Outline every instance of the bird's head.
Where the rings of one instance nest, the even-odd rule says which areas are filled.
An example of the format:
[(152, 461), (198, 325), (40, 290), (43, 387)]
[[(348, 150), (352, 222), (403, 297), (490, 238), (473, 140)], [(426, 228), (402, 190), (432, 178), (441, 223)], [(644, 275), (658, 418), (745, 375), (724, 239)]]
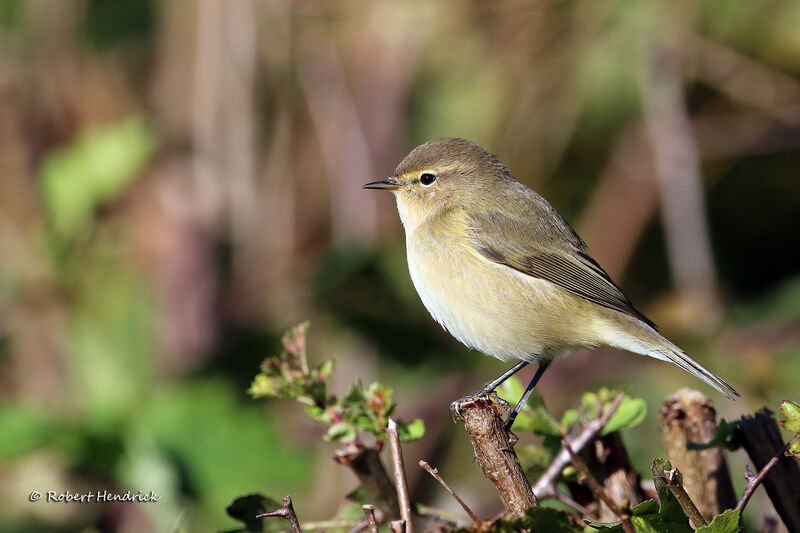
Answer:
[(408, 154), (398, 166), (391, 177), (366, 184), (363, 188), (391, 190), (395, 195), (401, 218), (406, 228), (412, 227), (448, 208), (467, 208), (483, 201), (507, 180), (513, 178), (502, 163), (478, 144), (460, 138), (438, 138), (421, 145)]

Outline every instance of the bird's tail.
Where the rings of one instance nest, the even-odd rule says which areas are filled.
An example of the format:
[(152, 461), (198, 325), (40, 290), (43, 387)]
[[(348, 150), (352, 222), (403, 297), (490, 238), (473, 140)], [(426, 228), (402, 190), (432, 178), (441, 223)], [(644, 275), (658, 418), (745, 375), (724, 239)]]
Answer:
[(734, 396), (739, 396), (741, 395), (720, 377), (703, 366), (675, 345), (667, 341), (668, 346), (664, 348), (659, 347), (656, 351), (667, 360), (703, 381), (707, 384), (721, 393), (731, 400), (734, 400)]
[(700, 364), (682, 350), (648, 326), (641, 324), (634, 338), (629, 338), (622, 342), (617, 337), (616, 342), (610, 343), (614, 346), (672, 363), (701, 380), (724, 395), (729, 399), (734, 400), (734, 396), (741, 396), (738, 392), (717, 375)]

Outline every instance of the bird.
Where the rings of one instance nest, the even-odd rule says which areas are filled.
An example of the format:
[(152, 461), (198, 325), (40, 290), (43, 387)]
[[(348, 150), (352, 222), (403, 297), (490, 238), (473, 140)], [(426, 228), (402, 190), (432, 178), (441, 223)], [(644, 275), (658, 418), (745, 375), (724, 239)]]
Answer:
[(732, 387), (659, 333), (655, 324), (638, 310), (591, 254), (586, 244), (573, 228), (542, 196), (515, 179), (506, 166), (480, 145), (462, 138), (435, 138), (413, 149), (388, 178), (365, 184), (362, 188), (392, 191), (405, 233), (407, 261), (413, 285), (431, 316), (461, 343), (503, 361), (517, 361), (510, 369), (466, 399), (493, 392), (501, 383), (532, 362), (538, 363), (537, 370), (504, 425), (508, 431), (550, 363), (580, 348), (614, 347), (675, 364), (731, 399), (739, 395)]

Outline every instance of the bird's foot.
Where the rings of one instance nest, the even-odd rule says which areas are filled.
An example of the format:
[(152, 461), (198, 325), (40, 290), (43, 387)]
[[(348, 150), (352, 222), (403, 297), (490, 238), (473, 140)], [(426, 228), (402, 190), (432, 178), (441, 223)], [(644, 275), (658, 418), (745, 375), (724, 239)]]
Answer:
[(461, 418), (461, 412), (469, 405), (479, 402), (490, 403), (494, 403), (500, 406), (506, 414), (509, 412), (510, 405), (505, 400), (498, 396), (494, 390), (484, 390), (482, 389), (475, 393), (461, 398), (451, 403), (450, 408), (451, 414), (455, 420)]

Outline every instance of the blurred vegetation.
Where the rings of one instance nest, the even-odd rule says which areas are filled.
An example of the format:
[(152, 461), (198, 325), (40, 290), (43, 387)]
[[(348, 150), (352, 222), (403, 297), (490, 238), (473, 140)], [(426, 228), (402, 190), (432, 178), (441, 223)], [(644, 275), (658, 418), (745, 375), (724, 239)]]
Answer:
[[(206, 1), (0, 0), (0, 435), (0, 531), (202, 531), (236, 526), (223, 509), (235, 497), (250, 491), (280, 496), (291, 491), (299, 514), (312, 520), (330, 517), (356, 481), (340, 475), (319, 438), (324, 431), (291, 402), (254, 401), (245, 392), (265, 356), (275, 353), (283, 329), (308, 317), (318, 327), (308, 363), (336, 359), (329, 392), (342, 398), (358, 379), (390, 386), (399, 417), (425, 420), (426, 438), (406, 446), (407, 465), (435, 455), (447, 480), (465, 497), (485, 491), (463, 435), (449, 421), (448, 404), (500, 373), (502, 365), (459, 346), (428, 317), (407, 277), (401, 228), (390, 196), (361, 191), (360, 185), (389, 174), (411, 147), (436, 135), (468, 136), (498, 154), (520, 180), (536, 188), (577, 227), (597, 258), (662, 330), (744, 395), (735, 405), (718, 398), (718, 411), (728, 419), (790, 397), (800, 379), (800, 207), (800, 2), (638, 2), (633, 0), (365, 2)], [(577, 355), (553, 365), (540, 390), (554, 413), (575, 405), (583, 390), (622, 386), (653, 409), (667, 393), (694, 382), (677, 368), (605, 349)], [(659, 87), (647, 81), (669, 69), (653, 57), (675, 58), (681, 95), (672, 109), (691, 128), (679, 137), (695, 151), (702, 226), (676, 233), (666, 205), (690, 205), (660, 187), (654, 156), (670, 135), (654, 127)], [(127, 506), (30, 503), (31, 490), (82, 491), (157, 491), (161, 502)], [(636, 468), (645, 472), (659, 448), (657, 419), (650, 413), (627, 441)], [(710, 261), (697, 279), (681, 276), (681, 266), (699, 256), (686, 246), (687, 237), (706, 234)], [(447, 507), (453, 504), (413, 471), (410, 480), (413, 499)], [(745, 512), (745, 523), (759, 527), (769, 506), (757, 496)], [(498, 510), (487, 500), (482, 515)]]

